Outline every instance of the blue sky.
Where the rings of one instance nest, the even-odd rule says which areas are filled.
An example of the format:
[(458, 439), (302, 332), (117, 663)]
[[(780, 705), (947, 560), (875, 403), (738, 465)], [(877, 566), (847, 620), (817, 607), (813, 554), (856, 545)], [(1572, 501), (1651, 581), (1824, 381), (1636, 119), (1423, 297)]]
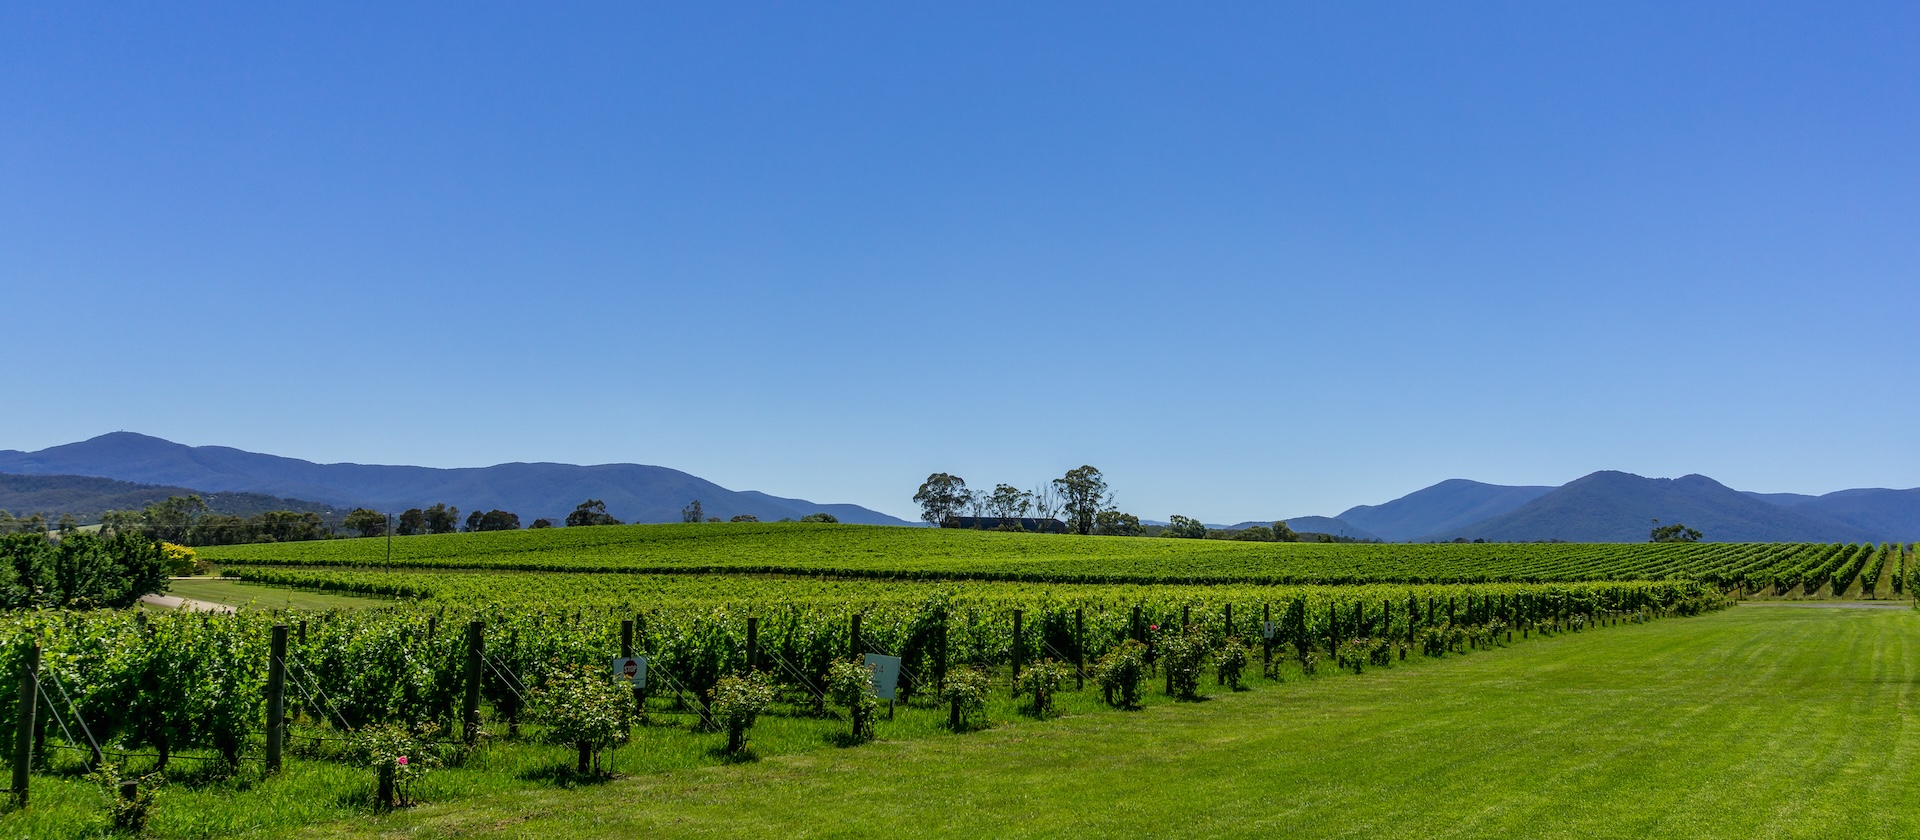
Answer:
[(74, 4), (0, 7), (0, 343), (16, 389), (0, 419), (0, 448), (35, 449), (119, 429), (319, 460), (466, 466), (521, 460), (659, 463), (744, 488), (910, 514), (912, 489), (932, 470), (1030, 487), (1085, 462), (1106, 471), (1122, 508), (1156, 520), (1176, 512), (1221, 521), (1337, 512), (1451, 478), (1555, 485), (1597, 469), (1712, 476), (1742, 489), (1807, 492), (1920, 484), (1920, 352), (1920, 8), (1909, 4), (1084, 4), (525, 4)]

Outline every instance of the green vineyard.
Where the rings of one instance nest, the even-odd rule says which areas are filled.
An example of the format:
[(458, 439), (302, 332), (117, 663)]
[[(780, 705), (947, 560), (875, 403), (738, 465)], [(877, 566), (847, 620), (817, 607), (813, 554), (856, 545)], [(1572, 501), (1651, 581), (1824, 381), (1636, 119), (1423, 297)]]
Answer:
[(768, 574), (909, 580), (992, 580), (1073, 583), (1417, 584), (1426, 583), (1614, 581), (1686, 579), (1748, 589), (1804, 587), (1810, 591), (1833, 581), (1877, 580), (1883, 574), (1902, 587), (1912, 549), (1901, 546), (1705, 543), (1635, 544), (1330, 544), (1098, 537), (787, 523), (629, 526), (496, 532), (335, 541), (206, 548), (202, 556), (227, 568), (314, 566), (407, 569), (446, 569), (594, 573)]
[[(0, 614), (0, 688), (27, 701), (0, 705), (0, 730), (17, 737), (31, 708), (30, 775), (62, 804), (3, 818), (62, 828), (122, 812), (148, 788), (169, 792), (153, 812), (170, 837), (264, 830), (258, 813), (194, 824), (190, 802), (220, 803), (271, 776), (289, 779), (288, 790), (348, 789), (312, 808), (405, 803), (411, 781), (440, 766), (438, 797), (567, 768), (590, 779), (603, 759), (634, 770), (701, 766), (753, 747), (778, 752), (873, 738), (950, 737), (996, 717), (1083, 713), (1197, 699), (1206, 693), (1396, 668), (1572, 633), (1593, 633), (1616, 625), (1718, 610), (1746, 593), (1899, 593), (1914, 563), (1908, 547), (1852, 545), (1316, 545), (1110, 538), (777, 524), (601, 527), (402, 538), (382, 539), (208, 548), (201, 554), (243, 585), (370, 597), (367, 609), (253, 610), (224, 614), (129, 610), (23, 610)], [(898, 658), (898, 681), (879, 719), (859, 664), (870, 655)], [(608, 694), (611, 662), (644, 657), (645, 685)], [(89, 784), (128, 784), (129, 795), (87, 794)]]

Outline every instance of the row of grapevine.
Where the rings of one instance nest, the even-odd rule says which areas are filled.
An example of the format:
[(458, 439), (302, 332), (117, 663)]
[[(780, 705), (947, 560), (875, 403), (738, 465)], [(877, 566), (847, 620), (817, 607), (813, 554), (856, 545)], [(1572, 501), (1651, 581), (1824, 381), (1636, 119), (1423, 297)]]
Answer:
[[(1231, 587), (1129, 598), (1004, 592), (978, 585), (850, 603), (752, 602), (650, 608), (642, 604), (577, 605), (559, 598), (537, 604), (470, 601), (445, 605), (426, 603), (379, 610), (211, 615), (114, 611), (35, 611), (0, 615), (0, 671), (11, 684), (27, 640), (41, 645), (43, 667), (94, 739), (117, 748), (153, 748), (161, 758), (195, 747), (235, 760), (261, 727), (268, 629), (278, 621), (297, 627), (287, 655), (289, 677), (314, 714), (340, 729), (433, 721), (452, 729), (463, 690), (464, 625), (483, 621), (485, 658), (481, 689), (496, 721), (515, 726), (527, 696), (567, 666), (600, 667), (621, 650), (620, 623), (633, 621), (634, 649), (651, 657), (658, 689), (697, 706), (725, 675), (746, 669), (749, 625), (754, 624), (757, 664), (787, 691), (819, 698), (831, 664), (871, 652), (893, 653), (905, 659), (905, 692), (925, 691), (950, 667), (970, 665), (1003, 670), (1017, 660), (1093, 661), (1131, 638), (1147, 641), (1190, 624), (1252, 648), (1267, 643), (1334, 651), (1355, 638), (1413, 639), (1417, 632), (1438, 628), (1536, 625), (1646, 610), (1692, 612), (1721, 603), (1717, 589), (1682, 582), (1540, 586), (1265, 590)], [(0, 728), (12, 730), (14, 709), (0, 703)], [(863, 626), (857, 644), (850, 629), (857, 613)], [(1262, 632), (1267, 619), (1279, 630), (1271, 641)]]
[(1102, 584), (1242, 583), (1264, 585), (1326, 585), (1600, 581), (1686, 579), (1753, 588), (1775, 584), (1795, 570), (1804, 571), (1807, 552), (1833, 550), (1801, 544), (1678, 543), (1674, 544), (1309, 544), (1023, 534), (831, 525), (648, 525), (401, 537), (393, 540), (390, 556), (382, 540), (346, 540), (207, 548), (201, 556), (227, 569), (321, 567), (590, 573), (799, 575), (882, 580), (951, 580)]

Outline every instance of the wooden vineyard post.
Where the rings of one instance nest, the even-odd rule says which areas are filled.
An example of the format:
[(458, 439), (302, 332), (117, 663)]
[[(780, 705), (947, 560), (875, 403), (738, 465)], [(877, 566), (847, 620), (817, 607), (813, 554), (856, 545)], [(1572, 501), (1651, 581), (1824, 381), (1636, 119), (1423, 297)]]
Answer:
[(18, 681), (18, 700), (13, 758), (12, 788), (18, 807), (24, 809), (28, 802), (28, 792), (37, 706), (39, 664), (41, 651), (37, 643), (27, 646)]
[(1137, 641), (1145, 642), (1141, 618), (1141, 607), (1136, 606), (1132, 608), (1131, 627), (1133, 638)]
[(1339, 639), (1337, 626), (1338, 614), (1337, 604), (1329, 599), (1328, 623), (1329, 657), (1337, 657), (1337, 651)]
[(1085, 667), (1084, 658), (1084, 610), (1076, 607), (1075, 614), (1075, 629), (1074, 652), (1076, 679), (1076, 690), (1084, 690)]
[(934, 663), (934, 676), (936, 693), (943, 691), (949, 655), (950, 615), (943, 608), (940, 613), (937, 651)]
[(1185, 632), (1187, 628), (1191, 626), (1190, 606), (1183, 606), (1182, 611), (1182, 617), (1180, 631)]
[(757, 670), (757, 655), (758, 617), (749, 617), (748, 621), (746, 653), (746, 670), (750, 674)]
[(1417, 596), (1410, 592), (1409, 597), (1408, 623), (1406, 644), (1409, 649), (1416, 643), (1416, 628), (1418, 617), (1418, 601)]
[(854, 613), (851, 618), (850, 631), (850, 637), (851, 657), (856, 661), (862, 661), (862, 641), (861, 628), (863, 613)]
[(437, 627), (438, 615), (429, 617), (425, 641), (431, 643), (435, 638), (437, 631)]
[(1366, 626), (1364, 612), (1364, 602), (1357, 599), (1354, 606), (1354, 635), (1356, 639), (1366, 635)]
[(308, 622), (303, 619), (298, 623), (298, 644), (304, 647), (307, 643), (307, 630)]
[(1021, 670), (1024, 650), (1023, 627), (1023, 611), (1016, 608), (1013, 612), (1012, 676), (1011, 680), (1013, 696), (1018, 697), (1018, 681)]
[(1224, 621), (1226, 634), (1230, 639), (1233, 635), (1234, 626), (1232, 612), (1232, 603), (1227, 603), (1224, 609)]
[(465, 743), (472, 744), (477, 740), (479, 733), (479, 719), (478, 712), (480, 693), (480, 683), (482, 659), (484, 655), (484, 623), (480, 621), (469, 622), (467, 636), (467, 649), (463, 672), (464, 694), (462, 702), (462, 736)]
[(1263, 604), (1262, 642), (1263, 652), (1263, 665), (1267, 670), (1271, 670), (1273, 641), (1272, 636), (1266, 632), (1266, 625), (1271, 624), (1271, 604)]
[(631, 619), (621, 621), (620, 634), (620, 656), (624, 659), (633, 657), (633, 635), (634, 625)]
[(288, 628), (284, 623), (274, 625), (270, 632), (270, 656), (266, 689), (266, 733), (265, 760), (266, 772), (270, 774), (280, 771), (282, 760), (282, 752), (285, 739), (285, 657), (287, 652)]

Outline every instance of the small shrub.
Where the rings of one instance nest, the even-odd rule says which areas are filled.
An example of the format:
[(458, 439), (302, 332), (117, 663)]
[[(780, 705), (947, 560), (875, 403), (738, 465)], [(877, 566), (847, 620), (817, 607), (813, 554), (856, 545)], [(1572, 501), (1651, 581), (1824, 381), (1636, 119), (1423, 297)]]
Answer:
[(1223, 684), (1236, 691), (1243, 690), (1243, 675), (1249, 660), (1246, 648), (1238, 640), (1230, 640), (1221, 650), (1217, 657), (1217, 679), (1219, 684)]
[(412, 805), (411, 785), (441, 763), (432, 738), (440, 730), (437, 724), (428, 722), (415, 727), (392, 724), (370, 725), (356, 731), (351, 743), (352, 753), (358, 762), (375, 771), (377, 783), (375, 806), (385, 809)]
[(1198, 697), (1201, 672), (1207, 658), (1211, 652), (1209, 635), (1197, 625), (1187, 627), (1183, 632), (1168, 634), (1162, 643), (1162, 657), (1168, 672), (1170, 692), (1174, 697), (1191, 700)]
[(1146, 674), (1145, 659), (1146, 646), (1139, 641), (1130, 639), (1111, 650), (1094, 665), (1094, 675), (1096, 682), (1101, 686), (1105, 700), (1109, 705), (1124, 709), (1133, 709), (1139, 706), (1140, 686)]
[(535, 690), (531, 699), (536, 718), (548, 726), (548, 741), (575, 746), (578, 758), (576, 771), (581, 774), (599, 771), (599, 752), (625, 744), (629, 738), (633, 711), (631, 684), (601, 668), (570, 664), (557, 670), (545, 686)]
[(1298, 659), (1303, 675), (1314, 675), (1317, 671), (1321, 658), (1317, 651), (1311, 650), (1300, 651)]
[(1031, 698), (1029, 704), (1024, 710), (1035, 717), (1045, 719), (1055, 712), (1055, 697), (1068, 671), (1052, 659), (1047, 659), (1026, 668), (1019, 676), (1017, 694)]
[(953, 731), (962, 731), (984, 721), (983, 713), (985, 708), (987, 696), (991, 689), (991, 680), (985, 670), (973, 668), (960, 668), (947, 673), (941, 692), (941, 699), (950, 706), (949, 728)]
[(764, 674), (755, 671), (744, 677), (728, 676), (721, 678), (712, 694), (712, 712), (716, 723), (725, 729), (728, 735), (727, 754), (739, 754), (745, 749), (749, 732), (759, 716), (773, 701), (776, 692)]
[(1369, 664), (1379, 667), (1389, 667), (1392, 663), (1396, 645), (1387, 639), (1376, 638), (1368, 640), (1367, 649), (1367, 657)]
[(836, 662), (830, 667), (826, 676), (827, 694), (835, 704), (846, 707), (849, 713), (850, 739), (857, 744), (874, 738), (874, 720), (879, 703), (871, 688), (871, 671), (859, 660), (845, 660)]
[(142, 834), (145, 830), (156, 798), (156, 790), (151, 787), (135, 787), (132, 795), (128, 796), (122, 786), (127, 779), (121, 775), (119, 765), (110, 762), (103, 765), (90, 777), (113, 792), (113, 799), (108, 806), (110, 825), (114, 832), (136, 835)]
[(1361, 639), (1350, 639), (1340, 645), (1335, 655), (1337, 666), (1343, 670), (1350, 670), (1357, 674), (1362, 673), (1365, 665), (1367, 664), (1371, 647), (1369, 640)]

